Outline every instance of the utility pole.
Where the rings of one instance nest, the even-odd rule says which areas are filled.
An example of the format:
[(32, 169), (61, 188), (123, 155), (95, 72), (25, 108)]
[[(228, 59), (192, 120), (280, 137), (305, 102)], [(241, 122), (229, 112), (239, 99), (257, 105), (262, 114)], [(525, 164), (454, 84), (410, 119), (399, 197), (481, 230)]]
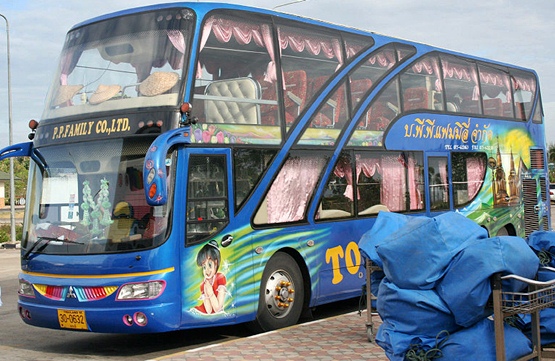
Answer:
[[(9, 27), (9, 23), (7, 18), (1, 13), (0, 16), (5, 20), (6, 24), (7, 48), (7, 70), (8, 76), (7, 80), (8, 84), (8, 110), (9, 118), (8, 116), (9, 128), (9, 145), (11, 146), (13, 142), (12, 109), (11, 75), (10, 62), (10, 48)], [(11, 234), (11, 242), (14, 243), (16, 242), (15, 218), (15, 202), (14, 161), (13, 157), (10, 157), (10, 212)]]

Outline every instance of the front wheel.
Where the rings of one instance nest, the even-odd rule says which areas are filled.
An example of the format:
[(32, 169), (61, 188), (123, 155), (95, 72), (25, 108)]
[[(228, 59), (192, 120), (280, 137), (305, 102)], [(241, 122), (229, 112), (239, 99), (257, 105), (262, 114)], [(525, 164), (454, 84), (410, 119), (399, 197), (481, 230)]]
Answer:
[(256, 330), (263, 331), (268, 331), (293, 325), (297, 323), (300, 317), (303, 308), (304, 300), (304, 285), (302, 275), (299, 266), (291, 256), (285, 253), (281, 252), (271, 257), (264, 270), (261, 281), (261, 285), (257, 315), (253, 325)]

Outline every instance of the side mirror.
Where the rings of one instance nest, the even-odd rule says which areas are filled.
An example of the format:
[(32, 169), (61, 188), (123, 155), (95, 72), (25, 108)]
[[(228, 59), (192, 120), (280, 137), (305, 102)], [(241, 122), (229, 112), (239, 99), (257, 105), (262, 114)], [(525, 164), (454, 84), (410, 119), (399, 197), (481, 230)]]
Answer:
[(167, 132), (157, 137), (151, 145), (146, 155), (143, 168), (143, 181), (147, 203), (152, 206), (157, 206), (167, 204), (168, 191), (167, 182), (166, 166), (165, 162), (167, 153), (171, 147), (177, 144), (190, 144), (190, 127), (184, 127)]
[(21, 143), (12, 145), (4, 148), (0, 150), (0, 161), (11, 157), (19, 157), (32, 156), (32, 148), (33, 150), (32, 142), (27, 142), (25, 143)]

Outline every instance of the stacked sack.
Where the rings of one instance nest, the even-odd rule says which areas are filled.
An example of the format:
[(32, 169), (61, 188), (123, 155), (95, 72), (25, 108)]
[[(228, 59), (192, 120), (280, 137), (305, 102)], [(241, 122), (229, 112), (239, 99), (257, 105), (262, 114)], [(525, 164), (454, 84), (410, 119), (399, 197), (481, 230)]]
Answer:
[[(537, 231), (530, 234), (527, 240), (529, 245), (537, 255), (541, 266), (555, 268), (555, 232)], [(540, 325), (541, 341), (542, 345), (546, 345), (555, 343), (555, 308), (551, 307), (540, 310)], [(531, 315), (521, 315), (521, 320), (517, 324), (522, 330), (526, 334), (531, 338)], [(537, 277), (537, 281), (547, 282), (552, 281), (555, 277), (555, 272), (548, 270), (539, 270)]]
[[(416, 353), (422, 359), (440, 358), (447, 360), (495, 360), (495, 338), (493, 320), (489, 317), (493, 312), (487, 304), (492, 291), (490, 278), (494, 273), (514, 274), (527, 278), (534, 278), (538, 270), (539, 260), (523, 238), (506, 236), (489, 238), (485, 229), (458, 213), (450, 212), (433, 218), (407, 216), (395, 213), (380, 212), (372, 229), (364, 234), (359, 243), (362, 254), (383, 270), (383, 278), (378, 284), (374, 277), (372, 286), (378, 285), (376, 308), (383, 322), (376, 335), (376, 341), (385, 351), (389, 359), (401, 361)], [(507, 359), (515, 359), (532, 351), (531, 341), (518, 329), (505, 325), (505, 342)], [(526, 284), (513, 281), (503, 283), (503, 290), (517, 292), (526, 289)]]

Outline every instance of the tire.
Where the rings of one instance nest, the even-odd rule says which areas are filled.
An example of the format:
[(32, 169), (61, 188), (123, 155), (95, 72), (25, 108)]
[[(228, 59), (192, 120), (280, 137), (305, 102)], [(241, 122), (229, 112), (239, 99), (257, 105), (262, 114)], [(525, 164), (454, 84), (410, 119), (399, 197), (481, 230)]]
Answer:
[(304, 301), (304, 285), (302, 275), (299, 267), (295, 260), (289, 255), (283, 252), (279, 252), (272, 256), (265, 268), (261, 280), (258, 309), (256, 319), (250, 327), (257, 331), (268, 331), (294, 325), (298, 322), (302, 312)]

